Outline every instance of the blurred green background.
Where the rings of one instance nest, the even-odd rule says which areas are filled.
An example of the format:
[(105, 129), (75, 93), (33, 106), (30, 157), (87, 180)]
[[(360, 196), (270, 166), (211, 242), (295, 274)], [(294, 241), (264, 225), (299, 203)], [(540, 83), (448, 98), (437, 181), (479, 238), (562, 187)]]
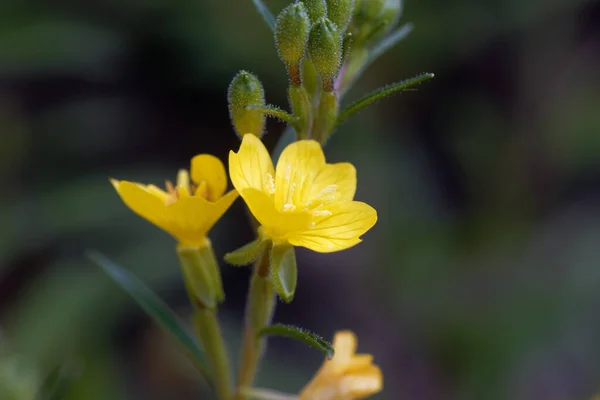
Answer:
[[(374, 205), (380, 220), (359, 247), (329, 255), (299, 251), (299, 288), (293, 305), (278, 305), (275, 321), (300, 325), (330, 338), (337, 329), (351, 329), (359, 333), (359, 350), (372, 353), (385, 374), (385, 391), (376, 398), (423, 400), (584, 400), (600, 390), (600, 60), (600, 2), (578, 0), (406, 1), (403, 22), (414, 22), (416, 31), (376, 62), (347, 97), (349, 101), (379, 86), (424, 72), (436, 72), (436, 79), (378, 104), (354, 117), (328, 142), (327, 159), (353, 162), (359, 170), (358, 199)], [(0, 301), (0, 380), (26, 394), (48, 376), (63, 375), (69, 383), (60, 394), (63, 399), (203, 399), (201, 384), (172, 343), (128, 297), (82, 255), (88, 249), (99, 250), (136, 273), (184, 317), (189, 312), (174, 250), (174, 240), (130, 212), (115, 194), (108, 177), (157, 183), (172, 178), (196, 153), (210, 152), (224, 159), (239, 142), (229, 123), (226, 99), (227, 84), (239, 69), (251, 70), (263, 80), (269, 102), (286, 107), (286, 74), (276, 54), (271, 34), (250, 0), (57, 0), (2, 0), (0, 7)], [(299, 344), (273, 339), (257, 384), (291, 393), (299, 391), (323, 360), (321, 355)], [(222, 266), (228, 300), (221, 313), (233, 355), (237, 354), (248, 271)], [(240, 200), (211, 233), (219, 256), (252, 238)], [(266, 144), (273, 147), (284, 126), (270, 120)], [(288, 1), (271, 0), (266, 3), (277, 13)]]

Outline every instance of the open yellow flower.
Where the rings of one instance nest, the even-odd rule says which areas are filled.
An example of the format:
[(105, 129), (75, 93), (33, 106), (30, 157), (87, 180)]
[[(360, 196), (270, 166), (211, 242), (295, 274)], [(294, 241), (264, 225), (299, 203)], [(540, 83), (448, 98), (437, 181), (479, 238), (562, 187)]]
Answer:
[(318, 252), (330, 252), (342, 250), (353, 246), (361, 241), (360, 236), (370, 229), (377, 221), (377, 212), (370, 206), (361, 202), (353, 201), (356, 189), (356, 171), (351, 163), (326, 164), (324, 155), (319, 143), (312, 140), (301, 140), (291, 144), (282, 152), (275, 170), (268, 152), (258, 137), (248, 134), (243, 137), (242, 143), (238, 152), (230, 152), (229, 161), (229, 172), (233, 184), (247, 204), (253, 214), (262, 226), (264, 234), (276, 244), (286, 244), (305, 247)]
[(349, 331), (336, 332), (333, 343), (335, 354), (331, 360), (326, 360), (315, 376), (300, 393), (299, 400), (356, 400), (368, 397), (382, 390), (383, 386), (383, 377), (380, 368), (372, 363), (373, 356), (366, 354), (356, 354), (357, 340), (355, 334)]
[(227, 178), (225, 169), (222, 162), (216, 157), (206, 154), (201, 154), (193, 158), (191, 162), (191, 181), (188, 171), (180, 169), (175, 187), (171, 182), (167, 182), (165, 191), (153, 185), (146, 185), (125, 181), (110, 180), (126, 205), (136, 213), (174, 236), (182, 246), (204, 246), (206, 242), (206, 235), (212, 227), (228, 209), (238, 195), (237, 191), (233, 190), (224, 195), (227, 185)]

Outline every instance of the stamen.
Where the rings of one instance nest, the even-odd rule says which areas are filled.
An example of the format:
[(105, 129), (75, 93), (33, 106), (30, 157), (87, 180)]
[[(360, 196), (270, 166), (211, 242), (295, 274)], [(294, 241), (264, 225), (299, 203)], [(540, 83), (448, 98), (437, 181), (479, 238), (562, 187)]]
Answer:
[(275, 185), (275, 181), (273, 176), (271, 173), (267, 173), (265, 177), (264, 184), (264, 186), (267, 191), (270, 195), (272, 195), (276, 192)]
[(316, 217), (323, 217), (330, 216), (332, 215), (331, 211), (327, 210), (313, 210), (312, 214)]
[(184, 169), (182, 169), (178, 171), (177, 180), (177, 186), (184, 187), (190, 192), (190, 176), (188, 171)]
[(295, 204), (287, 203), (285, 205), (284, 203), (283, 210), (286, 211), (294, 211), (296, 208)]
[(168, 193), (172, 194), (175, 190), (175, 186), (173, 184), (170, 180), (166, 180), (165, 185), (166, 188)]

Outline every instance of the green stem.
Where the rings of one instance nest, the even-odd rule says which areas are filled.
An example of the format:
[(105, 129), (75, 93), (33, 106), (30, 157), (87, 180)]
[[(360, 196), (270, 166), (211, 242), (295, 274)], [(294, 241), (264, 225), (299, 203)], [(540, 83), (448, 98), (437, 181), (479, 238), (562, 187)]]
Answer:
[(269, 251), (264, 251), (255, 264), (253, 274), (250, 283), (245, 320), (245, 325), (241, 358), (235, 400), (242, 400), (246, 398), (244, 389), (251, 387), (254, 381), (260, 359), (264, 350), (266, 339), (257, 337), (258, 332), (270, 324), (276, 303), (274, 290), (268, 278), (269, 274), (269, 266), (270, 258)]
[(194, 327), (207, 355), (212, 368), (215, 389), (218, 400), (229, 400), (231, 395), (230, 369), (226, 347), (221, 332), (215, 310), (198, 308), (194, 311)]

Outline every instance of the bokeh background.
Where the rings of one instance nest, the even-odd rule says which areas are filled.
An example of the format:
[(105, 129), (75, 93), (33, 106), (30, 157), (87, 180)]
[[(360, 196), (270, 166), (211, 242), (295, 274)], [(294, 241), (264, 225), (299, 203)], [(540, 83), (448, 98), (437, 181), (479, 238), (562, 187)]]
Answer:
[[(356, 116), (328, 142), (328, 159), (353, 162), (359, 170), (358, 198), (377, 207), (380, 221), (359, 247), (329, 255), (299, 251), (299, 288), (293, 305), (279, 305), (274, 320), (303, 326), (330, 338), (337, 329), (351, 329), (359, 333), (359, 350), (372, 353), (385, 372), (385, 390), (377, 399), (448, 400), (584, 400), (600, 390), (600, 50), (600, 2), (578, 0), (406, 1), (403, 22), (415, 23), (415, 32), (376, 62), (347, 97), (349, 101), (381, 85), (426, 72), (436, 72), (436, 79), (378, 104)], [(239, 143), (229, 123), (226, 99), (227, 84), (239, 69), (248, 69), (261, 77), (269, 102), (286, 107), (286, 77), (269, 31), (250, 0), (88, 0), (3, 0), (0, 5), (0, 278), (1, 380), (22, 391), (23, 397), (50, 374), (61, 375), (66, 383), (60, 399), (203, 399), (202, 385), (168, 338), (102, 272), (83, 257), (86, 249), (97, 249), (137, 274), (185, 318), (189, 310), (174, 251), (174, 240), (130, 212), (114, 192), (107, 177), (152, 182), (168, 180), (197, 153), (208, 152), (223, 158)], [(320, 354), (292, 341), (272, 339), (258, 385), (297, 393), (323, 360)], [(248, 271), (222, 266), (228, 298), (221, 314), (232, 353), (237, 354)], [(219, 256), (253, 237), (240, 200), (211, 233)], [(273, 147), (284, 126), (271, 120), (265, 142)], [(269, 0), (268, 5), (277, 13), (288, 1)]]

